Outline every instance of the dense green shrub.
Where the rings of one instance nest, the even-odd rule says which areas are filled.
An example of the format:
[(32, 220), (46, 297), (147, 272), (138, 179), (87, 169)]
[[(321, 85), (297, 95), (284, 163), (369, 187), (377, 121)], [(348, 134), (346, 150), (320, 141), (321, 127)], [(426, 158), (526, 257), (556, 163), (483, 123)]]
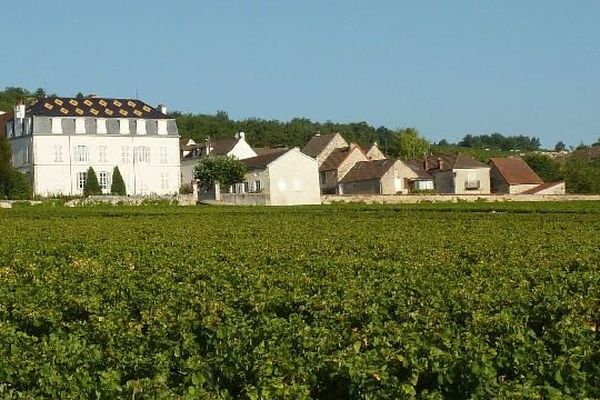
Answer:
[(102, 194), (102, 190), (99, 184), (97, 176), (93, 168), (91, 167), (87, 170), (87, 175), (83, 191), (84, 196), (97, 195)]
[(8, 199), (21, 200), (27, 200), (32, 198), (32, 188), (30, 184), (29, 179), (27, 175), (18, 171), (12, 168), (9, 173), (9, 178), (6, 187), (6, 196)]
[(121, 174), (118, 167), (116, 165), (113, 171), (111, 187), (111, 194), (115, 195), (119, 195), (123, 196), (126, 195), (126, 187)]

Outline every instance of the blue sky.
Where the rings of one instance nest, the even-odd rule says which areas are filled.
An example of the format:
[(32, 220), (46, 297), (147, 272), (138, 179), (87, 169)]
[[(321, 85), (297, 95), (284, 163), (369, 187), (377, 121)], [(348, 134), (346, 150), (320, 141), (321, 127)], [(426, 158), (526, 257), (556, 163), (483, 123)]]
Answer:
[(547, 147), (562, 139), (569, 144), (592, 143), (600, 133), (600, 1), (361, 1), (178, 1), (174, 2), (134, 1), (49, 1), (11, 3), (0, 29), (5, 40), (5, 55), (0, 63), (0, 86), (43, 87), (64, 96), (93, 92), (108, 97), (138, 97), (152, 104), (163, 102), (176, 111), (211, 114), (223, 109), (236, 119), (251, 117), (286, 120), (296, 117), (342, 122), (363, 121), (392, 128), (417, 127), (426, 138), (458, 140), (469, 132), (537, 135)]

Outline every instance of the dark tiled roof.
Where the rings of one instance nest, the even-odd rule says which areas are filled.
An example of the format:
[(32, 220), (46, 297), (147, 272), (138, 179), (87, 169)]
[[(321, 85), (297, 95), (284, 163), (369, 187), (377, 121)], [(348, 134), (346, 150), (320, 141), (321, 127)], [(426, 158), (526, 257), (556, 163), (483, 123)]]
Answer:
[[(455, 169), (468, 169), (489, 168), (489, 166), (462, 154), (452, 155), (429, 156), (427, 159), (428, 168), (427, 169), (428, 172), (435, 171), (445, 171)], [(442, 162), (441, 169), (439, 164), (440, 160)]]
[(257, 155), (257, 156), (270, 153), (279, 151), (283, 149), (283, 147), (273, 148), (262, 148), (258, 147), (254, 148), (253, 146), (253, 150)]
[(458, 154), (456, 157), (453, 165), (453, 169), (469, 169), (486, 168), (490, 168), (487, 164), (473, 159), (463, 154)]
[(424, 165), (423, 166), (424, 162), (423, 160), (406, 160), (408, 161), (403, 161), (418, 177), (418, 179), (433, 179), (433, 176), (426, 171), (425, 172)]
[(139, 100), (133, 99), (84, 98), (74, 98), (52, 97), (39, 100), (28, 108), (26, 112), (29, 115), (59, 117), (87, 117), (110, 118), (135, 118), (158, 119), (167, 119), (169, 117), (153, 107)]
[(368, 180), (381, 179), (398, 160), (383, 159), (385, 160), (380, 160), (360, 161), (356, 163), (340, 181), (341, 183), (363, 181)]
[(560, 184), (565, 183), (561, 181), (559, 182), (555, 182), (543, 183), (531, 189), (525, 191), (520, 194), (535, 194), (540, 192), (541, 191), (551, 188)]
[(314, 158), (316, 158), (323, 150), (327, 145), (334, 137), (336, 133), (332, 134), (324, 135), (316, 135), (312, 137), (302, 150), (302, 152)]
[(349, 147), (341, 148), (334, 149), (328, 157), (324, 161), (319, 169), (321, 171), (337, 170), (340, 166), (352, 152), (352, 151), (356, 150), (364, 153), (362, 149), (358, 146), (353, 147)]
[[(231, 139), (222, 139), (217, 141), (211, 142), (212, 149), (209, 154), (215, 156), (226, 156), (235, 146), (239, 142), (240, 138), (233, 138)], [(183, 157), (186, 159), (198, 158), (200, 154), (194, 154), (193, 150), (200, 149), (205, 149), (208, 143), (198, 143), (194, 145), (186, 146), (184, 145), (182, 146), (180, 141), (180, 149), (190, 151), (190, 153)], [(205, 153), (201, 151), (200, 153)]]
[(500, 174), (509, 185), (528, 184), (540, 184), (544, 182), (529, 166), (525, 161), (519, 158), (490, 158), (490, 164), (497, 169)]
[(281, 156), (289, 151), (289, 149), (279, 149), (276, 151), (241, 160), (242, 164), (243, 162), (249, 170), (256, 169), (263, 169), (267, 167), (267, 165), (279, 158)]

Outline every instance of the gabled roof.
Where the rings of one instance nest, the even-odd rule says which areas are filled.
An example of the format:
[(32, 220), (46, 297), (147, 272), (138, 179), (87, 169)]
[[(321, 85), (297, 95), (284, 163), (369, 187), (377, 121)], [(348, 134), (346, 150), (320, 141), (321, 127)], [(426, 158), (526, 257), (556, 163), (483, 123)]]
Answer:
[(453, 169), (469, 169), (486, 168), (490, 167), (486, 164), (477, 160), (475, 160), (463, 154), (459, 153), (456, 157), (453, 165), (452, 166)]
[(278, 149), (275, 151), (253, 157), (241, 160), (241, 161), (249, 170), (256, 169), (265, 169), (269, 164), (277, 159), (286, 153), (291, 150), (286, 148), (287, 149)]
[(270, 153), (279, 151), (283, 149), (283, 147), (272, 148), (260, 147), (253, 147), (252, 149), (257, 155), (257, 156)]
[(320, 167), (318, 171), (324, 171), (337, 170), (353, 151), (358, 151), (364, 154), (364, 152), (358, 145), (352, 144), (351, 146), (342, 148), (337, 148), (333, 150), (330, 154), (324, 161)]
[[(241, 139), (239, 138), (233, 138), (229, 139), (223, 139), (211, 142), (211, 149), (209, 154), (215, 156), (226, 156), (237, 144)], [(198, 143), (194, 145), (186, 146), (182, 146), (180, 141), (180, 150), (187, 150), (192, 151), (183, 157), (185, 159), (199, 158), (199, 155), (195, 154), (192, 150), (199, 149), (204, 149), (207, 147), (207, 143)]]
[(360, 161), (356, 163), (340, 181), (342, 183), (381, 179), (398, 160), (384, 159), (380, 160)]
[(26, 115), (57, 117), (86, 117), (109, 118), (135, 118), (158, 119), (168, 119), (169, 117), (153, 107), (137, 99), (120, 99), (98, 98), (94, 97), (82, 98), (51, 97), (39, 100), (27, 108)]
[(543, 183), (531, 189), (525, 191), (520, 194), (535, 194), (540, 192), (544, 190), (546, 190), (558, 185), (564, 184), (564, 182), (560, 181), (559, 182), (555, 182)]
[(307, 144), (303, 147), (302, 152), (314, 158), (316, 158), (325, 148), (334, 137), (338, 133), (332, 133), (334, 134), (322, 135), (318, 134), (312, 137)]
[[(456, 155), (449, 155), (431, 156), (427, 157), (427, 172), (444, 171), (456, 169), (469, 169), (490, 168), (489, 166), (479, 161), (473, 159), (463, 154), (458, 154)], [(440, 161), (442, 165), (439, 165)]]
[(430, 180), (434, 179), (432, 175), (425, 171), (423, 163), (424, 163), (423, 160), (406, 160), (408, 161), (403, 161), (418, 177), (417, 179), (423, 179)]
[(490, 164), (497, 169), (500, 174), (509, 185), (530, 184), (542, 184), (543, 180), (537, 175), (525, 161), (520, 158), (490, 158)]

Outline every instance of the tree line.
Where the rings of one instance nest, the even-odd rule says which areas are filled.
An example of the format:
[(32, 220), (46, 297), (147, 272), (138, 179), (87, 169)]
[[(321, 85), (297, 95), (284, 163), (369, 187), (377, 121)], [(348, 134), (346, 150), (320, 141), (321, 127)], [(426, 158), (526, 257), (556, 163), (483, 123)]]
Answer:
[[(254, 147), (303, 147), (316, 134), (340, 133), (347, 140), (365, 147), (375, 142), (387, 156), (396, 158), (409, 159), (421, 158), (428, 154), (455, 154), (460, 152), (484, 162), (488, 161), (490, 157), (513, 155), (516, 150), (530, 153), (527, 157), (528, 161), (544, 180), (549, 181), (565, 179), (568, 191), (586, 193), (600, 193), (600, 183), (596, 182), (600, 177), (600, 159), (593, 150), (600, 144), (600, 139), (591, 145), (580, 144), (574, 153), (560, 160), (546, 159), (532, 153), (541, 149), (540, 138), (523, 135), (504, 135), (500, 133), (477, 135), (467, 134), (458, 143), (449, 143), (445, 138), (434, 144), (421, 136), (415, 127), (393, 129), (383, 126), (376, 127), (364, 121), (347, 123), (313, 121), (307, 118), (296, 118), (286, 121), (251, 118), (240, 120), (231, 119), (226, 111), (218, 111), (215, 115), (184, 113), (175, 111), (169, 115), (176, 119), (180, 135), (201, 142), (208, 138), (215, 140), (232, 137), (236, 132), (245, 131), (248, 143)], [(7, 87), (4, 91), (0, 91), (0, 111), (12, 111), (15, 103), (20, 100), (28, 101), (49, 96), (42, 87), (32, 92), (18, 87)], [(556, 144), (555, 150), (566, 150), (565, 144), (561, 141)], [(548, 173), (549, 168), (554, 172)]]

